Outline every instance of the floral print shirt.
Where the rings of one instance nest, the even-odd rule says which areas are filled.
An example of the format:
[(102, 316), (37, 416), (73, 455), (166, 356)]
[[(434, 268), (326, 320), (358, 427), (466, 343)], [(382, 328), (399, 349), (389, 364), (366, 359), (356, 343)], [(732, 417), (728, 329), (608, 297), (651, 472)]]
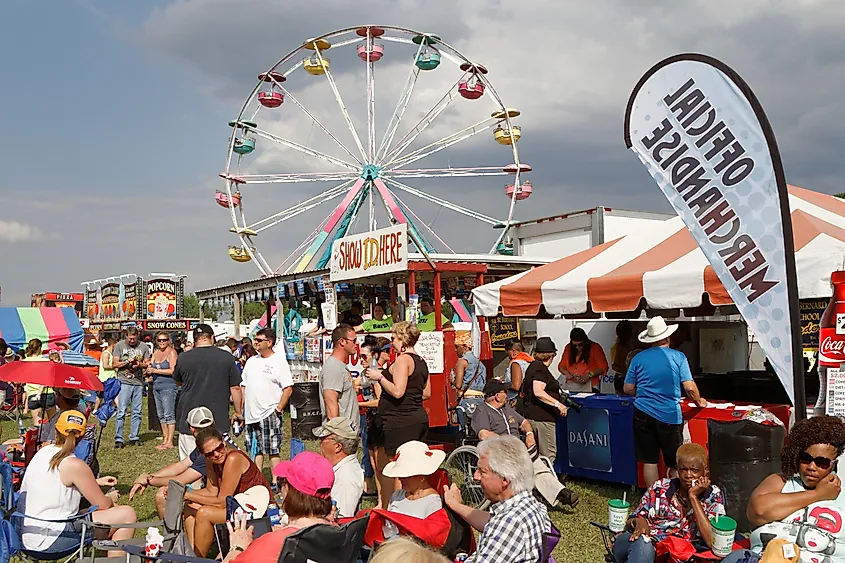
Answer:
[[(678, 479), (663, 479), (657, 481), (646, 491), (632, 517), (641, 517), (647, 519), (650, 529), (651, 537), (658, 542), (669, 536), (675, 536), (692, 542), (700, 538), (698, 528), (693, 509), (688, 500), (685, 506), (676, 496), (680, 483)], [(717, 486), (713, 485), (699, 497), (704, 512), (709, 519), (719, 515), (725, 515), (724, 499), (721, 491)]]

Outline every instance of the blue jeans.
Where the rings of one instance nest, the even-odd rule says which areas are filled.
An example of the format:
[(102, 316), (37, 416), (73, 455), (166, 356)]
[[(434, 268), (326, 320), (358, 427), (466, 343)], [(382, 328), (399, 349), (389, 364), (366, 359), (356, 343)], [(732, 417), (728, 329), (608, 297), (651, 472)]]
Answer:
[(153, 392), (155, 401), (156, 409), (159, 419), (162, 424), (175, 424), (175, 406), (178, 387), (171, 377), (163, 376), (158, 376), (153, 383)]
[(364, 472), (365, 479), (373, 478), (375, 474), (374, 469), (372, 466), (367, 447), (368, 442), (367, 439), (367, 422), (366, 415), (362, 414), (360, 416), (360, 426), (361, 430), (363, 454), (362, 459), (362, 465)]
[(624, 532), (616, 538), (613, 548), (613, 554), (615, 559), (620, 563), (653, 563), (655, 559), (655, 552), (654, 541), (645, 541), (644, 536), (640, 536), (636, 541), (630, 542), (631, 532)]
[(130, 441), (136, 440), (140, 440), (139, 435), (142, 413), (143, 389), (143, 385), (133, 385), (122, 383), (118, 397), (117, 406), (118, 404), (115, 427), (115, 442), (123, 442), (123, 431), (126, 413), (127, 409), (131, 406)]

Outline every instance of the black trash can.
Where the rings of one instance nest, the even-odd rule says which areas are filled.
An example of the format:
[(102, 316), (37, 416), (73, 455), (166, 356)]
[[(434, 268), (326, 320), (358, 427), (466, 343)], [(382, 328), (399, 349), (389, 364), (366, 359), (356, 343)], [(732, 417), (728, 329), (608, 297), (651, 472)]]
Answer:
[(785, 437), (785, 430), (783, 426), (768, 426), (745, 420), (726, 422), (708, 420), (709, 461), (711, 482), (719, 486), (724, 493), (727, 514), (736, 521), (740, 532), (749, 532), (753, 528), (746, 515), (747, 506), (751, 495), (756, 487), (769, 475), (780, 471), (781, 453)]
[(315, 440), (312, 430), (322, 424), (322, 414), (319, 391), (319, 382), (301, 382), (295, 384), (290, 400), (291, 408), (291, 429), (293, 437), (302, 440)]

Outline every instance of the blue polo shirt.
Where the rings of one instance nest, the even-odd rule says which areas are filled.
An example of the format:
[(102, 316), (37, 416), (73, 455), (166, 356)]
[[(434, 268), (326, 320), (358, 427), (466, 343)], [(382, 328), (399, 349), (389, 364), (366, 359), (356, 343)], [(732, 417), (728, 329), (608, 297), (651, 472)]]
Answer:
[(666, 347), (652, 347), (637, 354), (633, 359), (626, 374), (624, 383), (636, 385), (636, 393), (634, 403), (635, 408), (666, 424), (682, 424), (682, 415), (679, 402), (682, 396), (682, 383), (693, 379), (686, 356), (682, 352)]

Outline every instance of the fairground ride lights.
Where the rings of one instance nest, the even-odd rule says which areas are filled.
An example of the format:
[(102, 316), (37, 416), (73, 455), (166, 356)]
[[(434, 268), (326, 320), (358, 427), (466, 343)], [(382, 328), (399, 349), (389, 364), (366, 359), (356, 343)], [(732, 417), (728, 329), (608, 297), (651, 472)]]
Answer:
[(770, 265), (749, 234), (740, 234), (741, 221), (717, 185), (712, 185), (704, 165), (695, 156), (683, 156), (692, 149), (682, 141), (683, 137), (675, 128), (681, 128), (691, 137), (696, 138), (695, 145), (700, 150), (710, 147), (704, 154), (708, 166), (718, 155), (720, 159), (712, 168), (724, 186), (731, 187), (748, 177), (756, 164), (724, 121), (718, 120), (717, 112), (700, 89), (696, 88), (694, 79), (690, 78), (682, 87), (662, 99), (673, 115), (666, 118), (648, 135), (640, 141), (663, 170), (671, 169), (670, 178), (673, 186), (688, 205), (709, 240), (720, 248), (719, 253), (730, 273), (751, 303), (781, 282), (765, 278)]

